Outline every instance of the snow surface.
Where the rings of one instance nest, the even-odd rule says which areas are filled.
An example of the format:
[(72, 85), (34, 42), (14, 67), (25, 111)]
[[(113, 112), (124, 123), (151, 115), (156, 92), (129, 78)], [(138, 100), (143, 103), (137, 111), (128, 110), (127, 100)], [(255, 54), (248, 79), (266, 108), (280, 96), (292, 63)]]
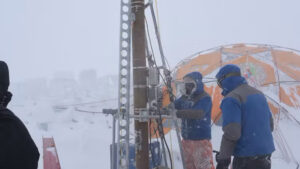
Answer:
[[(62, 169), (106, 169), (110, 168), (110, 146), (112, 139), (112, 117), (101, 114), (84, 113), (76, 111), (75, 108), (96, 111), (100, 111), (104, 108), (116, 108), (117, 104), (117, 100), (102, 102), (100, 101), (117, 97), (117, 76), (109, 77), (111, 76), (100, 78), (84, 76), (78, 79), (67, 77), (59, 77), (49, 80), (44, 79), (27, 81), (12, 85), (11, 89), (14, 94), (13, 102), (8, 106), (23, 121), (28, 128), (40, 151), (41, 155), (39, 169), (42, 169), (43, 164), (42, 137), (54, 137), (56, 143), (58, 154)], [(282, 119), (279, 123), (280, 128), (294, 156), (296, 161), (300, 161), (300, 148), (298, 138), (300, 138), (299, 125), (286, 119)], [(173, 156), (175, 169), (181, 169), (181, 165), (179, 149), (175, 131), (174, 130), (166, 135)], [(272, 161), (273, 169), (295, 169), (296, 165), (292, 161), (289, 163), (283, 160), (282, 153), (278, 150), (273, 154)], [(212, 128), (212, 142), (214, 150), (219, 150), (222, 133), (221, 127), (214, 125)], [(299, 121), (300, 117), (299, 111), (289, 107), (286, 107)], [(93, 104), (77, 104), (80, 103), (92, 102), (99, 101), (99, 103)], [(93, 82), (99, 85), (91, 86), (85, 81)], [(270, 88), (270, 95), (273, 91)]]
[[(298, 139), (300, 136), (299, 127), (300, 126), (295, 124), (291, 125), (289, 121), (283, 121), (279, 123), (281, 124), (280, 125), (285, 132), (284, 133), (288, 142), (297, 161), (300, 161), (300, 148)], [(288, 163), (288, 162), (284, 161), (280, 151), (277, 148), (277, 144), (276, 146), (277, 150), (273, 153), (272, 158), (272, 169), (296, 169), (297, 165), (292, 161)], [(173, 143), (173, 156), (175, 160), (175, 165), (174, 165), (176, 169), (182, 169), (182, 165), (177, 140), (175, 131), (172, 131), (171, 136), (172, 134), (172, 141), (168, 140), (169, 144)], [(213, 125), (212, 130), (212, 140), (213, 149), (215, 150), (219, 150), (221, 141), (222, 134), (222, 130), (221, 127)], [(169, 138), (170, 133), (169, 135), (165, 138)]]

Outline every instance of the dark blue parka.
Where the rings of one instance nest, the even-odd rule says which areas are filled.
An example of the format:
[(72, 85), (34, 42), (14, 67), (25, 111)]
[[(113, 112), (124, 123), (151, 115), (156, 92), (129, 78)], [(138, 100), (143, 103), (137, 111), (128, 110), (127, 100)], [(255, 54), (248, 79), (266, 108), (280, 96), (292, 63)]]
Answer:
[(192, 97), (183, 96), (176, 100), (175, 101), (175, 108), (178, 110), (186, 111), (191, 110), (197, 110), (201, 115), (202, 113), (201, 118), (197, 119), (193, 119), (181, 117), (182, 121), (181, 130), (183, 139), (188, 140), (196, 140), (211, 139), (211, 113), (212, 103), (211, 98), (204, 90), (202, 81), (202, 77), (201, 73), (197, 72), (193, 72), (188, 74), (184, 77), (189, 77), (193, 79), (196, 83), (196, 88), (195, 92), (190, 96)]
[[(223, 127), (224, 135), (223, 135), (220, 153), (223, 158), (227, 158), (231, 155), (239, 157), (245, 157), (271, 154), (275, 149), (272, 134), (273, 121), (272, 120), (272, 115), (265, 97), (263, 93), (248, 85), (243, 76), (230, 76), (221, 81), (221, 85), (223, 89), (222, 95), (224, 96), (221, 106), (223, 121)], [(217, 79), (221, 79), (227, 74), (236, 72), (240, 74), (240, 69), (235, 65), (227, 65), (220, 69), (220, 70), (216, 76)]]

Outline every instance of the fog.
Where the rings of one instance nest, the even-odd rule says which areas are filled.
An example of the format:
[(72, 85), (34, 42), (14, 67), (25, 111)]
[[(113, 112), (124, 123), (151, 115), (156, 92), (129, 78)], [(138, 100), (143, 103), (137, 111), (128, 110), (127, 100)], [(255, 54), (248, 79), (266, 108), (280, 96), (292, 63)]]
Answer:
[[(11, 79), (12, 83), (10, 89), (14, 95), (9, 107), (24, 123), (30, 132), (41, 153), (39, 167), (43, 168), (43, 146), (42, 137), (54, 136), (62, 168), (82, 169), (109, 168), (112, 130), (112, 121), (111, 116), (98, 113), (104, 108), (118, 108), (118, 84), (119, 42), (119, 17), (120, 0), (0, 0), (0, 60), (6, 61), (10, 67)], [(152, 0), (157, 1), (158, 21), (165, 54), (172, 68), (183, 59), (197, 52), (220, 45), (239, 43), (256, 43), (277, 45), (296, 49), (300, 49), (300, 15), (300, 0)], [(283, 118), (276, 121), (275, 140), (278, 147), (272, 158), (274, 169), (295, 168), (295, 162), (300, 161), (299, 132), (299, 109), (282, 103), (283, 108), (288, 110), (289, 116), (277, 116)], [(173, 148), (175, 167), (181, 166), (179, 146), (175, 143), (177, 138), (175, 132), (171, 131), (166, 137), (169, 145)], [(221, 127), (214, 125), (212, 129), (213, 138), (212, 142), (215, 150), (219, 149), (222, 136)], [(149, 9), (146, 9), (146, 17), (149, 24), (156, 57), (158, 53)], [(271, 87), (267, 94), (281, 103), (281, 88)], [(282, 85), (287, 93), (298, 91), (296, 85), (292, 88)], [(133, 138), (134, 132), (130, 129), (129, 135)], [(297, 94), (296, 100), (300, 100)]]
[[(77, 74), (84, 69), (95, 69), (100, 76), (118, 73), (119, 15), (120, 0), (32, 0), (0, 0), (0, 59), (5, 61), (10, 65), (12, 81), (20, 81), (28, 78), (51, 77), (57, 72), (71, 72)], [(158, 0), (159, 25), (161, 30), (162, 39), (166, 55), (172, 67), (176, 65), (180, 60), (196, 52), (219, 45), (244, 42), (273, 44), (298, 49), (300, 42), (300, 23), (298, 22), (300, 14), (300, 1), (296, 0), (202, 0)]]

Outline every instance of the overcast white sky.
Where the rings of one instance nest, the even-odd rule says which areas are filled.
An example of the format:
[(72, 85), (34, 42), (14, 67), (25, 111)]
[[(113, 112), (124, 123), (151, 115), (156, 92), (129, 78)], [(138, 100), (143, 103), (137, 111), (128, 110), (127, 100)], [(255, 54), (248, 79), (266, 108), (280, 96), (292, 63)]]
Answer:
[[(84, 69), (96, 69), (99, 75), (118, 74), (119, 14), (120, 0), (0, 0), (0, 60), (4, 60), (10, 65), (12, 81), (18, 81), (26, 78), (49, 77), (57, 71), (71, 71), (77, 73)], [(171, 66), (175, 66), (180, 60), (196, 52), (219, 45), (244, 42), (250, 42), (274, 44), (292, 48), (300, 49), (300, 0), (158, 0), (160, 28), (166, 54)]]

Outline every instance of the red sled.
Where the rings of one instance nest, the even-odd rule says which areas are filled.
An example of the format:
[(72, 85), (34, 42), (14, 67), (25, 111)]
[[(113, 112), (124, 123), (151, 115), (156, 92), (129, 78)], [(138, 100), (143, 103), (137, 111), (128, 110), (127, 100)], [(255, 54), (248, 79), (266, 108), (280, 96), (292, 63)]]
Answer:
[(43, 153), (44, 169), (61, 169), (56, 147), (53, 136), (52, 138), (43, 138)]

